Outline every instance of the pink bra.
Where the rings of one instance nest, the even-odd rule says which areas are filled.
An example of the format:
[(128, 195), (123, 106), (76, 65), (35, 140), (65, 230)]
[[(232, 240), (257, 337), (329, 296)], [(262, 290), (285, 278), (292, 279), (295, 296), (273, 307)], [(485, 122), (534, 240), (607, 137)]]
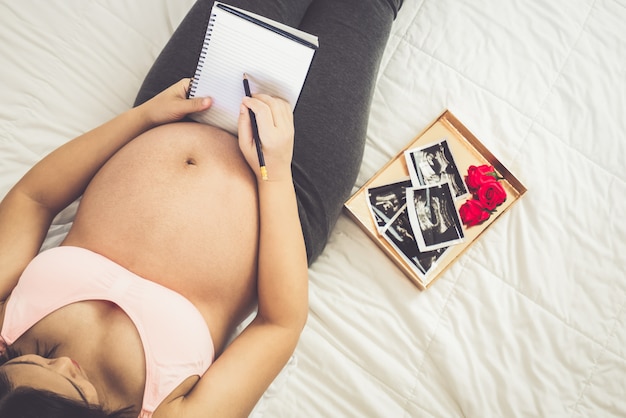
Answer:
[(105, 300), (117, 304), (129, 317), (135, 325), (141, 338), (146, 359), (146, 384), (140, 418), (148, 418), (165, 398), (188, 377), (196, 375), (202, 376), (213, 362), (214, 350), (209, 330), (202, 316), (192, 303), (181, 295), (167, 288), (138, 276), (103, 256), (83, 248), (62, 246), (45, 251), (34, 258), (23, 273), (6, 306), (5, 317), (0, 336), (0, 350), (13, 343), (34, 324), (55, 310), (75, 302), (89, 300)]

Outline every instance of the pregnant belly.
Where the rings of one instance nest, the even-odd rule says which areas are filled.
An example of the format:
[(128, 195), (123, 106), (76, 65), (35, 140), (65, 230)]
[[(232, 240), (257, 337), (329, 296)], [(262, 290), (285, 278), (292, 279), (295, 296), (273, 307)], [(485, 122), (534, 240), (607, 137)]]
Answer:
[(90, 249), (107, 257), (139, 275), (168, 287), (186, 296), (207, 316), (204, 307), (221, 305), (223, 315), (240, 316), (253, 300), (258, 240), (258, 213), (256, 183), (250, 169), (241, 155), (235, 138), (219, 129), (195, 123), (178, 123), (158, 127), (139, 136), (114, 155), (92, 180), (81, 201), (74, 224), (64, 243)]

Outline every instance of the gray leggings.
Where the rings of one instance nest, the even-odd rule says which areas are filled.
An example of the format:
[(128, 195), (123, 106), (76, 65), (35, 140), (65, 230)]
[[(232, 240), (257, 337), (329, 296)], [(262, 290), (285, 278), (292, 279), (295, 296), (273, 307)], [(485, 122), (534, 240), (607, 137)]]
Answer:
[[(287, 24), (318, 36), (320, 45), (315, 57), (294, 113), (295, 139), (292, 167), (300, 218), (305, 239), (309, 264), (313, 262), (323, 249), (355, 182), (362, 160), (370, 105), (377, 73), (389, 32), (402, 0), (228, 0), (227, 3)], [(189, 12), (159, 56), (145, 79), (134, 104), (141, 104), (183, 77), (193, 77), (213, 1), (199, 0)]]

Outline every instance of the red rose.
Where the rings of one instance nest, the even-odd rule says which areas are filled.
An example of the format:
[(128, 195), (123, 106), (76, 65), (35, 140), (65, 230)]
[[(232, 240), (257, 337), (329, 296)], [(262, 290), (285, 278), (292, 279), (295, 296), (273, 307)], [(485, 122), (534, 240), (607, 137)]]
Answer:
[(497, 179), (494, 167), (489, 165), (473, 166), (473, 165), (468, 168), (468, 173), (466, 177), (466, 183), (469, 188), (473, 191), (477, 190), (483, 185), (489, 183), (496, 182)]
[(490, 213), (479, 201), (474, 199), (467, 200), (460, 208), (459, 212), (462, 222), (468, 226), (473, 226), (481, 223), (490, 217)]
[(485, 183), (480, 187), (476, 193), (476, 196), (478, 200), (483, 206), (486, 209), (490, 211), (494, 210), (496, 207), (505, 201), (507, 196), (506, 192), (503, 187), (499, 182), (495, 181), (493, 182)]

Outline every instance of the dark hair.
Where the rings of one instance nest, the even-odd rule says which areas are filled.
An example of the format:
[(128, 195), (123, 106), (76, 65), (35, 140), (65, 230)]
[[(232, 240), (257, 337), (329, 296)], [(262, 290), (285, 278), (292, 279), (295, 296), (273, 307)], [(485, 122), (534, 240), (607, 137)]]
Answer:
[(0, 369), (0, 417), (13, 418), (38, 418), (42, 417), (51, 418), (124, 418), (129, 416), (131, 407), (110, 413), (105, 411), (100, 406), (89, 406), (81, 402), (69, 399), (52, 392), (25, 387), (14, 388), (4, 371)]

